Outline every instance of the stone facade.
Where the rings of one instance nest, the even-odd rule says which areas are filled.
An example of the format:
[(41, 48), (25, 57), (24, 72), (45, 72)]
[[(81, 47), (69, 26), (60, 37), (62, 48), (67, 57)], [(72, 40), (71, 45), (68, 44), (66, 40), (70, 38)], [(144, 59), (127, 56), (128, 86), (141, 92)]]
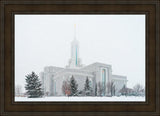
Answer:
[(45, 67), (43, 71), (40, 73), (40, 77), (42, 82), (43, 90), (44, 88), (44, 93), (49, 96), (60, 96), (64, 95), (62, 91), (62, 87), (64, 79), (65, 80), (70, 80), (70, 79), (73, 75), (78, 84), (78, 89), (79, 91), (84, 89), (85, 82), (87, 77), (89, 78), (91, 84), (92, 90), (93, 88), (93, 93), (95, 93), (95, 88), (98, 83), (102, 83), (106, 88), (106, 93), (102, 95), (110, 95), (109, 91), (108, 93), (107, 90), (107, 84), (113, 82), (115, 87), (115, 94), (119, 95), (119, 91), (124, 85), (127, 86), (127, 78), (126, 76), (114, 75), (112, 73), (112, 69), (111, 65), (106, 64), (97, 62), (86, 66), (84, 66), (81, 64), (81, 60), (79, 57), (79, 43), (77, 39), (76, 41), (76, 35), (75, 33), (74, 39), (71, 44), (71, 57), (67, 66), (65, 67), (67, 68), (62, 68), (58, 67), (50, 66)]

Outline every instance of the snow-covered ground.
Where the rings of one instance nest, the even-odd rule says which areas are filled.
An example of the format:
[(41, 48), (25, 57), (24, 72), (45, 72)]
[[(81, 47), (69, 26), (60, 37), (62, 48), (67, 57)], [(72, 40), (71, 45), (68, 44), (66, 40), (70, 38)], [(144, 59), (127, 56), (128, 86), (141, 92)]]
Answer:
[(59, 102), (70, 101), (68, 102), (78, 101), (89, 102), (87, 101), (92, 102), (106, 102), (104, 101), (109, 102), (133, 102), (131, 101), (136, 102), (143, 102), (145, 101), (145, 97), (128, 96), (126, 97), (127, 96), (122, 96), (118, 97), (114, 96), (115, 97), (51, 97), (35, 98), (19, 97), (15, 97), (15, 101), (18, 102), (31, 102), (29, 101), (35, 102), (33, 101), (40, 102), (44, 102), (48, 101), (53, 102)]

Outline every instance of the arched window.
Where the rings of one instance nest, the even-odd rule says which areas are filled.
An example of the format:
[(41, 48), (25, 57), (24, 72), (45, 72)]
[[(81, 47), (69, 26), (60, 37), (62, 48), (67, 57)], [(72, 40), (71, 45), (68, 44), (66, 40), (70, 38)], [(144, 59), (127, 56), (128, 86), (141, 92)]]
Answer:
[(92, 82), (90, 78), (89, 81), (89, 86), (92, 87)]
[(106, 84), (106, 69), (102, 69), (102, 80), (103, 88)]
[(54, 95), (56, 95), (56, 80), (54, 83)]
[(105, 90), (106, 86), (106, 69), (102, 69), (102, 87), (103, 89), (102, 96), (105, 96), (105, 92), (106, 88)]

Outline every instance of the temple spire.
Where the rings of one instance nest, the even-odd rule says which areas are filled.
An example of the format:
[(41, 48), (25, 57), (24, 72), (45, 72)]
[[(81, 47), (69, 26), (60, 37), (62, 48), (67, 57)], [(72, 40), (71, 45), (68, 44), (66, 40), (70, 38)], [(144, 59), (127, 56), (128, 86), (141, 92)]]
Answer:
[(81, 63), (81, 59), (79, 57), (79, 42), (77, 41), (76, 34), (76, 24), (74, 24), (74, 38), (72, 42), (71, 43), (71, 57), (69, 61), (69, 65), (66, 67), (71, 68), (78, 68), (82, 67)]
[(74, 39), (76, 39), (76, 24), (74, 24)]

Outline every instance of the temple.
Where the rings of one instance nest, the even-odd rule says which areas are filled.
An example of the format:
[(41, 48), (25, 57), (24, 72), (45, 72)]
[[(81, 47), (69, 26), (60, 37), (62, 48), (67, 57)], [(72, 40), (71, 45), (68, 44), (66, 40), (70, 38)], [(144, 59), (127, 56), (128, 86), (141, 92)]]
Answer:
[[(49, 96), (64, 96), (65, 94), (62, 89), (62, 87), (64, 83), (64, 81), (69, 81), (72, 76), (73, 76), (78, 84), (78, 90), (79, 92), (84, 90), (84, 87), (86, 79), (87, 78), (89, 79), (90, 85), (92, 89), (93, 94), (91, 95), (95, 96), (99, 94), (100, 87), (100, 84), (105, 88), (103, 92), (100, 93), (101, 95), (99, 96), (110, 96), (113, 91), (114, 95), (118, 95), (120, 90), (124, 87), (128, 86), (127, 85), (127, 78), (126, 76), (116, 75), (112, 74), (112, 66), (108, 64), (104, 63), (96, 62), (86, 66), (82, 65), (82, 62), (79, 55), (79, 43), (76, 37), (76, 24), (74, 27), (75, 29), (73, 41), (71, 43), (71, 57), (69, 60), (68, 65), (64, 68), (52, 66), (48, 66), (44, 67), (44, 70), (40, 73), (40, 77), (42, 82), (42, 86), (45, 94)], [(108, 91), (111, 87), (112, 84), (112, 91)]]

